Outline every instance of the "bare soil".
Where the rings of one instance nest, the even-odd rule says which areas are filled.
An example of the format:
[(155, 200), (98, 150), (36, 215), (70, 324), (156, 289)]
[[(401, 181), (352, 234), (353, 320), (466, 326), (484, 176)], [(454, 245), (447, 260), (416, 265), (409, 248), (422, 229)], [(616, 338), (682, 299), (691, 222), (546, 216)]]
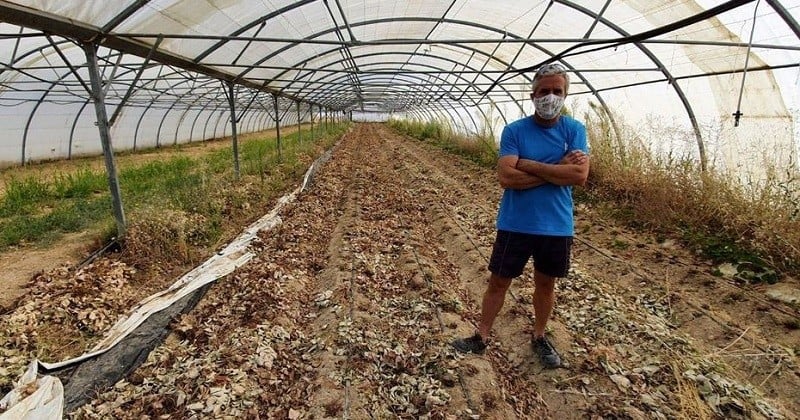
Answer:
[[(45, 246), (22, 246), (0, 253), (0, 313), (14, 306), (15, 302), (26, 293), (26, 287), (36, 273), (49, 271), (59, 266), (73, 266), (81, 261), (94, 251), (101, 230), (97, 229), (66, 235), (59, 240)], [(105, 164), (102, 156), (51, 162), (45, 162), (0, 170), (0, 196), (4, 192), (7, 184), (12, 178), (23, 179), (30, 177), (41, 179), (51, 179), (58, 175), (68, 174), (87, 168), (94, 171), (105, 171)], [(214, 140), (185, 144), (175, 147), (152, 149), (121, 155), (116, 158), (118, 168), (142, 165), (152, 161), (168, 159), (175, 156), (197, 157), (222, 148), (231, 147), (231, 136)], [(240, 141), (246, 141), (252, 137), (268, 137), (277, 135), (274, 129), (239, 136)], [(297, 132), (297, 125), (281, 128), (282, 135)], [(300, 129), (306, 130), (311, 126), (307, 124)]]
[[(175, 322), (173, 336), (150, 354), (148, 361), (128, 378), (70, 415), (75, 418), (205, 417), (264, 418), (558, 418), (796, 418), (800, 408), (800, 376), (796, 356), (800, 339), (797, 307), (766, 299), (763, 289), (710, 275), (714, 267), (673, 242), (662, 242), (621, 227), (585, 206), (577, 208), (577, 233), (571, 275), (557, 284), (557, 306), (548, 330), (567, 365), (562, 369), (544, 370), (528, 345), (533, 318), (531, 267), (513, 285), (485, 356), (460, 356), (450, 347), (450, 340), (473, 333), (487, 276), (486, 264), (494, 237), (494, 217), (501, 192), (493, 172), (424, 144), (395, 134), (380, 124), (360, 124), (345, 136), (311, 189), (282, 211), (283, 225), (263, 235), (253, 249), (258, 255), (248, 264), (215, 285), (192, 313)], [(786, 279), (787, 287), (798, 288), (794, 280)]]

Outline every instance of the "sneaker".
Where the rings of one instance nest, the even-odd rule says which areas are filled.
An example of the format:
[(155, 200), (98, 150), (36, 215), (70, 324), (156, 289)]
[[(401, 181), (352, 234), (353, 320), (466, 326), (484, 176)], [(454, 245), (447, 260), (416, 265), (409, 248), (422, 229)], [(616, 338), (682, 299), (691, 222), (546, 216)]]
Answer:
[(483, 354), (487, 346), (479, 333), (476, 333), (472, 336), (467, 338), (454, 340), (451, 344), (454, 348), (460, 352), (465, 353)]
[(532, 339), (532, 345), (535, 352), (539, 355), (542, 365), (546, 368), (557, 368), (561, 366), (561, 360), (559, 355), (549, 340), (545, 337), (541, 337)]

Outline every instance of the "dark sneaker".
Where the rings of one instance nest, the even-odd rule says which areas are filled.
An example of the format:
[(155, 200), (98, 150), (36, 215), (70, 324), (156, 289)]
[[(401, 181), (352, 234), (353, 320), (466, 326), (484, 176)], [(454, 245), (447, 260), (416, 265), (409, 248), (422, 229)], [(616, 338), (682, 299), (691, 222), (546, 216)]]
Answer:
[(557, 368), (561, 366), (561, 360), (559, 355), (549, 340), (545, 337), (541, 337), (532, 339), (532, 345), (535, 352), (539, 355), (542, 365), (546, 368)]
[(487, 346), (480, 335), (477, 333), (472, 336), (467, 338), (454, 340), (451, 344), (454, 348), (460, 352), (465, 353), (483, 354)]

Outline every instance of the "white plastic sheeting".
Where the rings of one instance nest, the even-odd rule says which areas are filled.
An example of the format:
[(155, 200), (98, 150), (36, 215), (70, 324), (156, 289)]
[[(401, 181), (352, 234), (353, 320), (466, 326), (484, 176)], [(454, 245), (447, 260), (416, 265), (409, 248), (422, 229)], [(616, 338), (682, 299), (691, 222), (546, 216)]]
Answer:
[(274, 208), (267, 214), (252, 224), (222, 250), (180, 278), (167, 289), (145, 298), (112, 326), (103, 338), (88, 352), (78, 357), (56, 363), (32, 362), (11, 391), (0, 402), (0, 409), (6, 410), (0, 415), (0, 420), (57, 420), (62, 418), (64, 397), (62, 384), (58, 378), (47, 375), (38, 378), (38, 365), (50, 370), (64, 368), (99, 355), (107, 351), (131, 333), (150, 316), (172, 305), (182, 298), (204, 286), (229, 274), (251, 260), (254, 254), (247, 249), (260, 232), (271, 230), (282, 222), (278, 213), (300, 193), (308, 188), (316, 172), (330, 157), (332, 152), (328, 151), (314, 162), (305, 174), (301, 185), (290, 193), (280, 198)]
[(0, 401), (0, 409), (8, 409), (0, 415), (0, 419), (17, 420), (58, 420), (62, 418), (63, 402), (64, 402), (63, 387), (59, 379), (48, 375), (39, 378), (37, 375), (38, 371), (38, 364), (34, 360), (14, 386), (16, 387)]
[[(469, 132), (484, 132), (488, 123), (499, 134), (499, 126), (528, 112), (529, 73), (513, 76), (513, 72), (570, 52), (559, 60), (573, 71), (571, 92), (575, 101), (604, 104), (623, 122), (646, 132), (678, 127), (690, 136), (654, 140), (655, 148), (698, 155), (698, 136), (708, 144), (708, 160), (726, 168), (748, 166), (753, 153), (763, 152), (765, 136), (779, 164), (796, 158), (800, 123), (791, 114), (800, 112), (800, 0), (752, 0), (697, 23), (636, 42), (594, 51), (604, 41), (650, 31), (731, 2), (704, 0), (587, 0), (583, 1), (461, 0), (415, 2), (358, 1), (170, 0), (84, 1), (0, 0), (0, 34), (0, 128), (0, 162), (7, 164), (99, 153), (100, 148), (88, 95), (76, 76), (86, 79), (86, 60), (77, 42), (100, 41), (100, 57), (109, 114), (122, 104), (122, 112), (112, 131), (115, 149), (151, 147), (217, 137), (230, 133), (229, 110), (220, 78), (242, 84), (235, 101), (248, 122), (242, 132), (275, 126), (270, 93), (282, 96), (279, 115), (283, 125), (311, 119), (307, 110), (375, 112), (429, 119), (453, 118), (454, 125)], [(487, 89), (508, 71), (510, 76), (488, 93)], [(739, 128), (732, 129), (736, 111), (743, 113)], [(292, 110), (298, 101), (303, 103), (300, 116)], [(137, 78), (148, 55), (153, 58)]]

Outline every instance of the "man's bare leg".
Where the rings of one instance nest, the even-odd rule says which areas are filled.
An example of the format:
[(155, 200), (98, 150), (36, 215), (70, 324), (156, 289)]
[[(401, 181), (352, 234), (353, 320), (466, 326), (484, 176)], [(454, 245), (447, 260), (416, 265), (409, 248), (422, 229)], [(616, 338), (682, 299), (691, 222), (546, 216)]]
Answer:
[(533, 302), (535, 315), (534, 332), (534, 337), (543, 337), (545, 333), (545, 328), (554, 306), (554, 292), (555, 278), (536, 271), (535, 270), (534, 275), (535, 290), (533, 297)]
[(486, 291), (485, 291), (482, 302), (481, 319), (478, 330), (479, 334), (485, 339), (489, 336), (492, 326), (497, 315), (503, 306), (505, 297), (512, 280), (508, 278), (502, 277), (491, 273)]

